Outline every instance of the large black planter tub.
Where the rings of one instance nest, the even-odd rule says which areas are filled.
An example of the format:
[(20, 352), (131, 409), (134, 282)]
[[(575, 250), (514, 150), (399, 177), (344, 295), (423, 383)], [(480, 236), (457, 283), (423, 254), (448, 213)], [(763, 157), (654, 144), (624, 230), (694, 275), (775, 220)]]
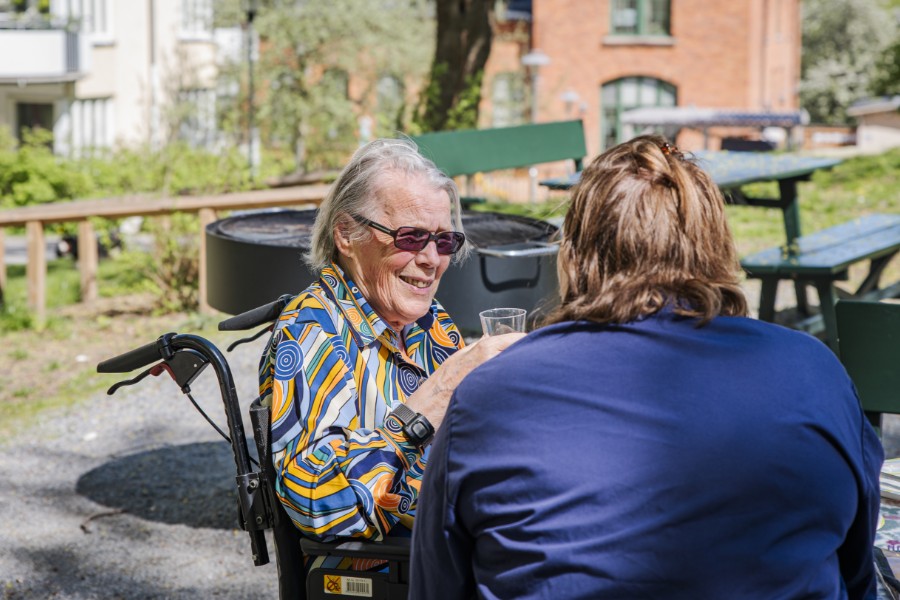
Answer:
[[(437, 296), (462, 331), (471, 334), (480, 333), (479, 312), (491, 307), (519, 307), (528, 309), (532, 321), (557, 302), (558, 286), (556, 267), (557, 246), (552, 243), (558, 228), (550, 223), (526, 217), (474, 211), (463, 211), (463, 226), (474, 252), (462, 264), (452, 264), (442, 278)], [(302, 261), (302, 254), (308, 250), (316, 209), (251, 213), (230, 217), (209, 224), (206, 229), (208, 302), (212, 307), (229, 314), (236, 314), (272, 301), (284, 293), (297, 294), (316, 278)]]

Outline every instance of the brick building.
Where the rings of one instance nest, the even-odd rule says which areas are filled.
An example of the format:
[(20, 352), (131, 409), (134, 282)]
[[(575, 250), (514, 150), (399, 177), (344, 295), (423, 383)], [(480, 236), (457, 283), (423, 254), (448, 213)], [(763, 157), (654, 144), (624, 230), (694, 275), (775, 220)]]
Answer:
[[(623, 110), (648, 106), (683, 106), (778, 112), (799, 110), (800, 50), (800, 0), (732, 0), (725, 2), (691, 0), (509, 0), (506, 13), (499, 15), (492, 53), (486, 69), (481, 126), (501, 126), (530, 121), (533, 112), (538, 122), (582, 117), (590, 156), (633, 136), (636, 132), (620, 121)], [(678, 143), (689, 150), (703, 146), (702, 133), (683, 129), (678, 136)], [(529, 53), (544, 65), (525, 69), (521, 58)], [(721, 129), (709, 131), (714, 148), (716, 138), (741, 132)]]

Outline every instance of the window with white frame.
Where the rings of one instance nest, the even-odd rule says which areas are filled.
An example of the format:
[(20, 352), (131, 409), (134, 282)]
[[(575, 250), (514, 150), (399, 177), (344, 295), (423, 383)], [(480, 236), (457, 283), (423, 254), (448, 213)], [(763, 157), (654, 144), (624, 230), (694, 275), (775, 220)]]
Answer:
[(670, 0), (611, 0), (611, 35), (660, 36), (670, 36)]
[(667, 107), (676, 105), (676, 87), (662, 80), (648, 77), (625, 77), (603, 84), (601, 91), (601, 148), (606, 149), (632, 138), (635, 134), (633, 127), (622, 123), (622, 113), (628, 110), (641, 107)]
[(492, 105), (492, 127), (503, 127), (519, 125), (525, 123), (526, 92), (524, 76), (519, 72), (497, 73), (493, 80), (491, 101)]
[(212, 36), (213, 28), (213, 0), (181, 0), (181, 12), (180, 35), (184, 38), (196, 38), (205, 39)]
[(108, 43), (112, 41), (113, 35), (111, 13), (111, 0), (63, 0), (60, 10), (63, 15), (76, 19), (81, 24), (81, 32), (91, 34), (92, 43)]
[(97, 148), (107, 148), (112, 146), (114, 137), (112, 127), (112, 100), (108, 98), (92, 98), (90, 99), (77, 99), (72, 102), (70, 109), (72, 143), (71, 148), (74, 155), (84, 155)]
[(179, 133), (181, 139), (196, 147), (210, 147), (214, 144), (217, 129), (216, 124), (216, 93), (214, 89), (189, 89), (180, 91), (179, 98), (179, 110), (181, 115)]

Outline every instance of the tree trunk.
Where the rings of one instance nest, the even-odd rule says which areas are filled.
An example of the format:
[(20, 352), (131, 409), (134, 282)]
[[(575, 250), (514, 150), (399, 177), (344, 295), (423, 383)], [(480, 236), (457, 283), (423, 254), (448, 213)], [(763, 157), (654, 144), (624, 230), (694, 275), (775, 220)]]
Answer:
[(430, 81), (424, 92), (422, 103), (424, 109), (418, 120), (419, 126), (425, 131), (436, 131), (450, 129), (473, 128), (477, 126), (478, 106), (481, 96), (482, 75), (490, 52), (492, 39), (491, 16), (494, 0), (437, 0), (437, 42), (435, 56), (431, 69)]

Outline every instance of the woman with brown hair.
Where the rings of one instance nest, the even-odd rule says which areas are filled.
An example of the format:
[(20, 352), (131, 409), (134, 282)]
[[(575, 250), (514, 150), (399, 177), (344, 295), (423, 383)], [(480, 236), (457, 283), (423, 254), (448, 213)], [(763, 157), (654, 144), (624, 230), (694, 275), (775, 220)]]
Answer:
[(604, 152), (584, 172), (565, 220), (559, 259), (561, 303), (546, 325), (472, 372), (457, 388), (433, 447), (413, 536), (411, 598), (754, 598), (862, 598), (874, 593), (873, 540), (878, 510), (878, 474), (884, 453), (862, 413), (851, 380), (829, 348), (809, 335), (748, 318), (737, 259), (720, 191), (703, 170), (660, 136), (642, 136)]

